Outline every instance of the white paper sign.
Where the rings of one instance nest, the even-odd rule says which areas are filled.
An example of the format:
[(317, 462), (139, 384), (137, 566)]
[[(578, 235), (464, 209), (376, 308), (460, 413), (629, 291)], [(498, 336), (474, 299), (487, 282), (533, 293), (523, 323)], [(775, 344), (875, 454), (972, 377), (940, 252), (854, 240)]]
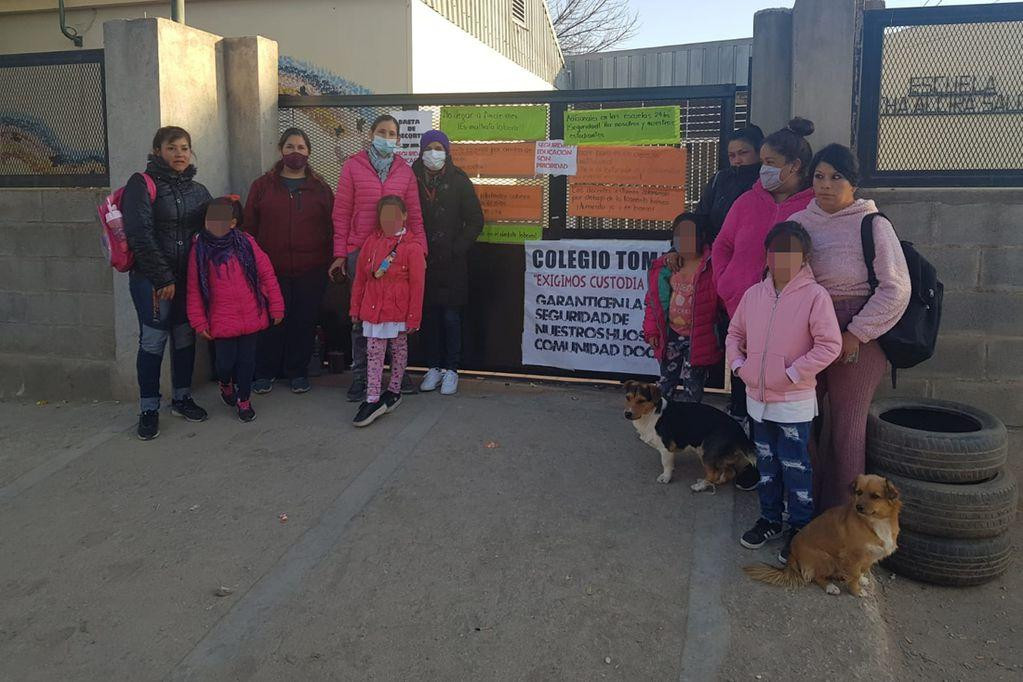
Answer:
[(565, 146), (563, 140), (542, 140), (535, 143), (535, 174), (540, 175), (544, 174), (555, 175), (576, 175), (577, 169), (577, 146)]
[(393, 111), (389, 113), (399, 121), (400, 145), (396, 153), (411, 165), (420, 156), (420, 142), (423, 133), (432, 129), (432, 113), (428, 111)]
[(626, 374), (658, 375), (659, 367), (653, 351), (644, 341), (642, 330), (648, 270), (651, 263), (670, 247), (667, 241), (625, 240), (552, 240), (526, 242), (525, 295), (522, 346), (522, 364)]

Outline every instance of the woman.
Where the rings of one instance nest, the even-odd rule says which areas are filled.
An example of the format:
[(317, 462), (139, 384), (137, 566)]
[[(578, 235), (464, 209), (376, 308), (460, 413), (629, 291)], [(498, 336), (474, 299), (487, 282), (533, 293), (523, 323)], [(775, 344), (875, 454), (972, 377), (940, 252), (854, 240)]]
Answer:
[(761, 165), (759, 151), (764, 139), (763, 131), (757, 126), (753, 125), (730, 133), (727, 147), (729, 166), (717, 172), (704, 191), (695, 212), (709, 217), (713, 238), (720, 232), (729, 210), (738, 197), (750, 189), (758, 178)]
[(462, 309), (468, 299), (468, 251), (481, 231), (484, 221), (482, 209), (473, 185), (466, 174), (450, 160), (450, 143), (443, 131), (431, 130), (422, 135), (420, 157), (411, 165), (418, 182), (425, 230), (429, 244), (423, 322), (421, 330), (428, 371), (419, 389), (426, 392), (436, 390), (439, 384), (441, 395), (451, 395), (457, 392), (462, 330)]
[(122, 210), (126, 238), (134, 256), (134, 264), (129, 276), (129, 288), (140, 324), (140, 338), (137, 359), (137, 372), (140, 391), (140, 411), (137, 434), (141, 440), (151, 440), (159, 436), (160, 383), (162, 359), (167, 340), (171, 339), (172, 414), (193, 422), (205, 421), (209, 415), (192, 400), (191, 387), (195, 353), (195, 334), (187, 318), (187, 264), (193, 237), (203, 225), (206, 205), (211, 197), (206, 187), (192, 180), (197, 170), (192, 163), (192, 149), (190, 134), (182, 128), (170, 126), (159, 129), (154, 138), (145, 173), (154, 181), (156, 189), (155, 200), (151, 200), (146, 181), (141, 174), (134, 174), (126, 184), (122, 199)]
[(873, 262), (878, 284), (872, 295), (862, 249), (861, 224), (866, 215), (877, 212), (875, 202), (854, 197), (859, 179), (858, 167), (852, 152), (842, 145), (831, 144), (819, 151), (810, 164), (815, 198), (806, 209), (790, 217), (803, 225), (810, 235), (814, 245), (809, 263), (817, 280), (831, 296), (842, 333), (842, 349), (840, 357), (819, 376), (818, 398), (827, 397), (830, 420), (830, 443), (820, 443), (815, 470), (815, 495), (819, 501), (818, 513), (847, 501), (849, 484), (864, 471), (866, 426), (869, 405), (886, 368), (886, 357), (876, 340), (897, 323), (908, 305), (911, 287), (907, 265), (898, 239), (890, 222), (879, 215), (871, 220), (876, 253)]
[[(789, 219), (792, 214), (805, 208), (814, 196), (810, 185), (808, 171), (812, 155), (811, 148), (805, 137), (813, 133), (813, 122), (798, 117), (791, 120), (788, 126), (768, 136), (760, 147), (761, 168), (752, 188), (737, 199), (728, 212), (721, 231), (713, 245), (712, 262), (717, 288), (729, 316), (733, 316), (743, 295), (748, 288), (761, 281), (766, 264), (764, 241), (772, 226)], [(730, 414), (742, 421), (746, 416), (745, 384), (733, 374), (731, 386)]]
[[(416, 178), (408, 164), (395, 153), (399, 140), (399, 124), (391, 115), (382, 115), (375, 119), (370, 129), (368, 149), (349, 158), (342, 167), (333, 210), (333, 250), (334, 260), (329, 269), (331, 278), (354, 276), (358, 253), (365, 241), (377, 228), (377, 204), (384, 195), (396, 195), (403, 199), (407, 208), (407, 227), (410, 237), (427, 249)], [(365, 401), (367, 364), (366, 343), (359, 325), (352, 325), (353, 381), (346, 395), (351, 402)], [(411, 390), (411, 382), (403, 385), (403, 393)]]
[(329, 187), (309, 166), (310, 142), (305, 132), (297, 128), (289, 128), (281, 135), (278, 145), (281, 157), (271, 170), (252, 183), (245, 207), (243, 229), (254, 236), (273, 264), (287, 311), (283, 325), (271, 326), (259, 334), (253, 392), (269, 393), (276, 378), (287, 378), (293, 393), (309, 392), (308, 368), (312, 354), (315, 326), (327, 284), (327, 269), (331, 259), (333, 193)]

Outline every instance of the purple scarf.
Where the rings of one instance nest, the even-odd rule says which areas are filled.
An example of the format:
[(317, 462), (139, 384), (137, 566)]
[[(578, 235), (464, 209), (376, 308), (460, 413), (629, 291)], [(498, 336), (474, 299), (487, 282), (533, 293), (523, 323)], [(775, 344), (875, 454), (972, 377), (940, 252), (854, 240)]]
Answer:
[(216, 268), (225, 265), (232, 257), (236, 258), (241, 266), (247, 281), (261, 307), (268, 311), (270, 302), (260, 289), (258, 272), (251, 244), (246, 236), (236, 229), (231, 229), (225, 236), (217, 238), (205, 229), (199, 231), (195, 246), (196, 250), (198, 276), (200, 292), (204, 307), (208, 313), (210, 296), (209, 271), (211, 262)]

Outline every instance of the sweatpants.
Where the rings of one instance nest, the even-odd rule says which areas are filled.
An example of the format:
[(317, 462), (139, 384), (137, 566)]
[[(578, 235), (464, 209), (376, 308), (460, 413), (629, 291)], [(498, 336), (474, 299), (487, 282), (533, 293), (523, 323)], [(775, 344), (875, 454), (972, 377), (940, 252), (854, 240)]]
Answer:
[(367, 348), (367, 402), (373, 403), (380, 400), (385, 357), (389, 346), (391, 358), (391, 372), (388, 390), (393, 393), (400, 394), (402, 381), (408, 360), (408, 341), (406, 332), (401, 332), (394, 339), (366, 338)]
[(214, 343), (216, 355), (216, 370), (218, 381), (225, 385), (234, 383), (236, 389), (237, 400), (241, 402), (248, 401), (251, 395), (251, 387), (256, 365), (257, 341), (259, 334), (254, 333), (237, 337), (216, 339)]
[(813, 475), (808, 449), (808, 443), (812, 422), (784, 424), (766, 420), (759, 422), (751, 419), (753, 439), (757, 453), (757, 468), (760, 474), (758, 489), (762, 518), (777, 524), (782, 524), (782, 514), (787, 498), (790, 527), (798, 529), (806, 525), (814, 516)]

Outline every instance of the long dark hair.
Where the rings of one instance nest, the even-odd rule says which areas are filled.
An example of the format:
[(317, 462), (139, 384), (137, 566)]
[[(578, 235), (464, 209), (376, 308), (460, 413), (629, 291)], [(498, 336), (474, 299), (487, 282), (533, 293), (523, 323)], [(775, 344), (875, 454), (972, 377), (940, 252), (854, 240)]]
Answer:
[(809, 168), (813, 155), (812, 148), (805, 138), (814, 132), (814, 125), (812, 121), (799, 117), (792, 118), (786, 127), (771, 134), (764, 139), (763, 144), (770, 147), (784, 157), (787, 163), (791, 163), (797, 159), (801, 162), (799, 172), (804, 187), (809, 186)]
[(689, 212), (685, 212), (676, 216), (672, 223), (672, 238), (680, 222), (689, 221), (694, 223), (696, 227), (696, 240), (697, 252), (702, 255), (706, 249), (712, 245), (714, 239), (708, 215)]
[(811, 179), (817, 167), (822, 162), (828, 163), (854, 187), (859, 187), (860, 175), (857, 160), (850, 148), (837, 143), (832, 143), (819, 150), (811, 162), (809, 167)]
[(231, 205), (236, 227), (222, 237), (216, 237), (205, 229), (200, 230), (195, 243), (196, 261), (200, 293), (204, 309), (209, 310), (210, 293), (209, 272), (211, 263), (217, 266), (225, 265), (232, 256), (236, 258), (255, 297), (264, 310), (269, 310), (269, 301), (259, 286), (259, 276), (253, 249), (249, 237), (241, 231), (243, 209), (238, 197), (232, 195), (211, 200), (206, 207), (206, 213), (214, 205)]
[[(787, 243), (791, 244), (793, 240), (798, 242), (805, 262), (808, 261), (812, 248), (812, 241), (810, 235), (802, 225), (796, 221), (789, 220), (778, 223), (770, 229), (764, 241), (765, 253), (771, 253), (773, 242), (782, 237), (787, 237)], [(762, 277), (766, 277), (770, 270), (766, 265)]]
[(393, 116), (389, 114), (382, 114), (374, 119), (369, 132), (373, 133), (380, 124), (386, 121), (394, 122), (398, 135), (400, 136), (400, 125), (397, 119)]
[[(310, 159), (306, 165), (307, 176), (317, 181), (326, 186), (326, 182), (313, 167), (311, 161), (311, 156), (313, 148), (310, 138), (303, 129), (296, 127), (289, 127), (280, 136), (277, 146), (279, 152), (283, 152), (283, 148), (289, 138), (297, 135), (301, 137), (310, 153)], [(283, 167), (283, 160), (279, 159), (274, 165), (271, 171), (279, 172)]]

